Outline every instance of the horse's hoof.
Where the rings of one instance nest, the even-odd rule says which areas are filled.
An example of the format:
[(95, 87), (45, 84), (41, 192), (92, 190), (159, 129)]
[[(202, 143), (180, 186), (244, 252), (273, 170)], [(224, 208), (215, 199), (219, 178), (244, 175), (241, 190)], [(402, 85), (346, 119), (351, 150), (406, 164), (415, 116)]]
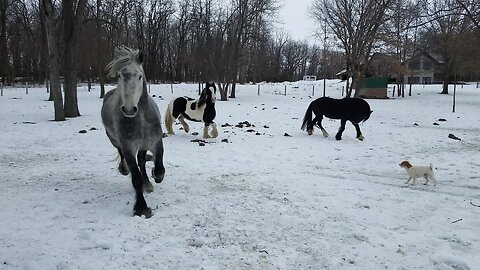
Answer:
[(153, 216), (153, 210), (152, 212), (151, 208), (148, 207), (144, 209), (134, 209), (134, 215), (140, 217), (145, 216), (147, 219)]
[(118, 167), (118, 171), (123, 175), (125, 176), (129, 174), (130, 172), (128, 166), (126, 165), (122, 162), (121, 162)]
[(155, 171), (155, 169), (152, 169), (152, 176), (155, 180), (156, 183), (161, 183), (163, 180), (165, 175), (165, 171), (163, 170), (164, 171), (156, 174)]
[(154, 191), (154, 187), (153, 186), (149, 180), (146, 181), (148, 182), (144, 182), (142, 187), (144, 192), (150, 193)]
[(308, 135), (312, 135), (313, 134), (313, 130), (309, 130), (311, 129), (307, 130), (307, 133)]
[(361, 135), (356, 138), (359, 139), (361, 141), (362, 141), (366, 138), (363, 137), (363, 135)]
[(338, 141), (342, 139), (341, 137), (337, 136), (336, 135), (336, 140), (338, 140)]
[(209, 137), (213, 138), (217, 138), (218, 134), (211, 134), (211, 136)]

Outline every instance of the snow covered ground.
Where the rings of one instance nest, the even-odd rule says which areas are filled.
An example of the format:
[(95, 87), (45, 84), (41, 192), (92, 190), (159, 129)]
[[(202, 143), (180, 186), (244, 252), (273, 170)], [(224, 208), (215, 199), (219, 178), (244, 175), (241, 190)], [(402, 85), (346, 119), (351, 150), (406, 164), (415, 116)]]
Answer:
[[(356, 140), (354, 127), (348, 123), (342, 141), (336, 141), (334, 136), (340, 121), (324, 119), (324, 126), (332, 135), (325, 139), (317, 128), (311, 137), (300, 130), (301, 120), (312, 97), (312, 84), (316, 85), (316, 98), (321, 95), (323, 84), (319, 82), (288, 83), (286, 97), (283, 84), (262, 84), (260, 96), (255, 85), (238, 86), (238, 98), (225, 102), (217, 102), (217, 119), (220, 135), (201, 146), (193, 139), (201, 139), (200, 135), (186, 134), (175, 125), (176, 136), (164, 138), (166, 177), (146, 199), (155, 214), (150, 220), (131, 216), (135, 195), (129, 178), (117, 172), (116, 152), (106, 137), (100, 117), (101, 101), (98, 97), (98, 86), (90, 93), (83, 87), (79, 89), (79, 106), (82, 117), (53, 123), (53, 104), (47, 102), (46, 89), (30, 89), (27, 96), (24, 88), (6, 88), (0, 102), (0, 269), (478, 269), (480, 265), (480, 207), (474, 206), (480, 204), (480, 90), (472, 85), (457, 89), (457, 113), (452, 113), (452, 95), (439, 95), (440, 85), (416, 86), (411, 97), (368, 101), (373, 111), (371, 118), (361, 126), (366, 141)], [(407, 175), (398, 165), (405, 158), (416, 164), (434, 164), (438, 186), (405, 186)], [(173, 95), (195, 96), (197, 85), (174, 85), (174, 94), (170, 94), (170, 85), (152, 85), (151, 90), (162, 112)], [(340, 97), (342, 83), (328, 80), (327, 96)], [(202, 124), (191, 122), (191, 132), (202, 134)], [(245, 120), (255, 126), (234, 127)], [(450, 132), (462, 140), (448, 139)]]

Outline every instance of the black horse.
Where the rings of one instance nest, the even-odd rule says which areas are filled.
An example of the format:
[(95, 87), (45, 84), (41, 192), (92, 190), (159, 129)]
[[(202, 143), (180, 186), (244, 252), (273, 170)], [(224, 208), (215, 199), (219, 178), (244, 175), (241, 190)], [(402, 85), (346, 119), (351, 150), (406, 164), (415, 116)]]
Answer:
[[(217, 127), (214, 119), (216, 115), (215, 104), (216, 96), (215, 98), (216, 91), (216, 87), (214, 83), (207, 82), (204, 89), (202, 91), (200, 96), (197, 100), (187, 97), (174, 97), (169, 104), (165, 113), (165, 124), (169, 135), (174, 135), (173, 127), (173, 123), (175, 119), (179, 120), (183, 127), (185, 132), (189, 132), (189, 126), (186, 122), (185, 119), (196, 122), (204, 122), (203, 138), (216, 138), (218, 135)], [(209, 126), (213, 127), (211, 133), (208, 132)]]
[[(342, 133), (345, 129), (346, 122), (349, 121), (355, 126), (357, 133), (356, 139), (363, 140), (364, 138), (360, 130), (359, 123), (368, 120), (372, 112), (369, 105), (365, 100), (358, 98), (351, 98), (335, 99), (327, 97), (321, 97), (311, 102), (305, 114), (301, 129), (303, 130), (307, 129), (307, 132), (310, 136), (313, 132), (313, 128), (315, 124), (321, 129), (324, 136), (328, 137), (327, 131), (323, 128), (321, 123), (324, 116), (333, 119), (341, 119), (341, 125), (336, 137), (337, 140), (341, 140)], [(316, 116), (312, 121), (312, 111)]]

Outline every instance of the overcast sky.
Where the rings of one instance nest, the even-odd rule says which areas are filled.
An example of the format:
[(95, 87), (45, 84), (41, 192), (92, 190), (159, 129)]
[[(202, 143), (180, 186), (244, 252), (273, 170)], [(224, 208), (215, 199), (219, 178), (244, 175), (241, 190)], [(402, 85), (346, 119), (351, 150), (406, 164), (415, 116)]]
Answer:
[(315, 41), (314, 35), (315, 31), (315, 23), (313, 17), (312, 19), (308, 13), (308, 10), (312, 5), (313, 0), (279, 0), (284, 5), (279, 12), (279, 20), (284, 24), (279, 26), (289, 33), (292, 38), (296, 40), (306, 40), (310, 43), (313, 44)]

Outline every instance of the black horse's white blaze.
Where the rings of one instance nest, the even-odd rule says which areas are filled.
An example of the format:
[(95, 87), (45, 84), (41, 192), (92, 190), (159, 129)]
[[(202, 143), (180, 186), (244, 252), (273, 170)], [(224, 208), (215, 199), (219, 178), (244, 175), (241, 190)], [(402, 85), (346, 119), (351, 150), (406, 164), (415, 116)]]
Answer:
[[(168, 134), (174, 135), (173, 126), (174, 119), (178, 119), (187, 133), (189, 132), (190, 128), (185, 119), (196, 122), (205, 122), (203, 133), (203, 138), (216, 138), (218, 135), (217, 126), (214, 120), (216, 115), (215, 104), (215, 100), (216, 88), (214, 83), (206, 83), (205, 87), (201, 93), (200, 98), (197, 100), (187, 97), (177, 97), (171, 100), (165, 113), (165, 123)], [(209, 135), (209, 126), (213, 127), (211, 132)]]
[[(341, 119), (341, 125), (336, 137), (337, 140), (341, 140), (342, 133), (345, 129), (346, 121), (350, 121), (356, 129), (357, 134), (356, 138), (360, 140), (365, 140), (360, 130), (359, 123), (368, 120), (372, 112), (369, 105), (365, 100), (358, 98), (351, 98), (335, 99), (327, 97), (321, 97), (311, 102), (305, 114), (301, 129), (303, 130), (307, 129), (308, 134), (312, 136), (314, 125), (317, 125), (321, 130), (324, 136), (328, 138), (328, 132), (323, 128), (322, 123), (323, 116), (333, 119)], [(312, 120), (312, 111), (316, 115)]]
[(107, 135), (113, 146), (117, 148), (120, 158), (118, 169), (123, 176), (131, 173), (132, 182), (136, 195), (136, 201), (134, 207), (134, 214), (139, 216), (143, 215), (148, 218), (152, 216), (152, 210), (148, 207), (142, 191), (152, 192), (154, 188), (148, 178), (145, 166), (147, 159), (147, 151), (151, 152), (155, 167), (152, 171), (153, 177), (158, 184), (163, 180), (165, 173), (163, 162), (163, 149), (161, 121), (160, 113), (155, 102), (147, 93), (146, 81), (142, 67), (143, 59), (141, 52), (125, 47), (118, 47), (115, 51), (114, 59), (106, 66), (111, 77), (118, 77), (117, 88), (107, 92), (104, 98), (101, 114)]

